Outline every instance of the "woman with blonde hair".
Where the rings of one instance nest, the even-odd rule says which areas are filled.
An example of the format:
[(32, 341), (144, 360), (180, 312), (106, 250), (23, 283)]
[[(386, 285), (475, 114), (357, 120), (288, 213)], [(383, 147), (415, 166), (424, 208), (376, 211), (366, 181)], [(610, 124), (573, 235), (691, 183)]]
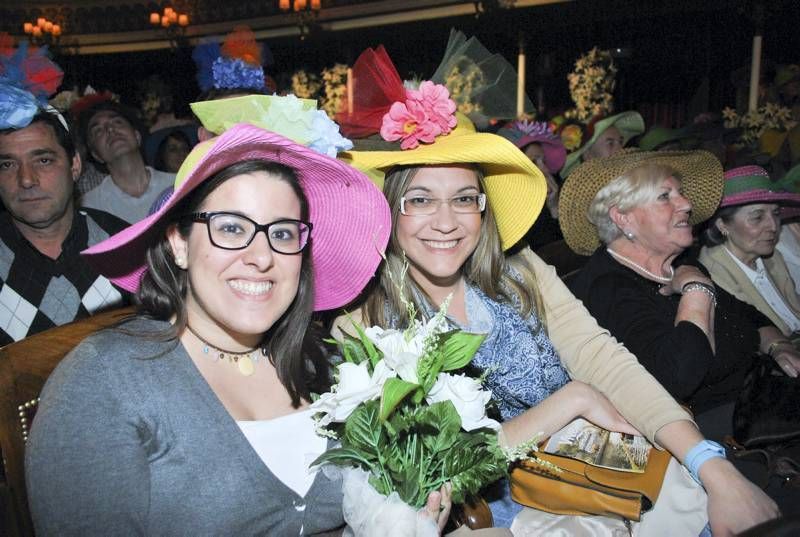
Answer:
[[(607, 335), (549, 267), (527, 248), (515, 253), (514, 247), (534, 222), (543, 205), (547, 189), (542, 173), (513, 144), (499, 136), (475, 132), (469, 120), (459, 115), (443, 89), (423, 81), (418, 90), (409, 90), (404, 101), (392, 102), (383, 116), (371, 108), (375, 131), (381, 135), (362, 142), (369, 150), (344, 152), (340, 157), (367, 173), (382, 186), (392, 213), (392, 233), (382, 273), (355, 317), (370, 326), (401, 327), (408, 323), (402, 296), (412, 299), (421, 315), (428, 315), (449, 299), (448, 318), (455, 327), (488, 334), (471, 364), (484, 376), (505, 421), (502, 441), (513, 446), (527, 440), (537, 431), (550, 435), (578, 414), (611, 429), (621, 430), (627, 420), (638, 430), (689, 464), (694, 476), (704, 483), (709, 496), (708, 513), (713, 530), (723, 536), (776, 515), (775, 505), (722, 458), (713, 455), (689, 416), (623, 346)], [(499, 515), (514, 515), (506, 503)], [(408, 277), (402, 278), (404, 264), (408, 263)], [(415, 111), (427, 110), (427, 120)], [(347, 331), (346, 320), (337, 325)], [(370, 55), (386, 54), (380, 49)]]

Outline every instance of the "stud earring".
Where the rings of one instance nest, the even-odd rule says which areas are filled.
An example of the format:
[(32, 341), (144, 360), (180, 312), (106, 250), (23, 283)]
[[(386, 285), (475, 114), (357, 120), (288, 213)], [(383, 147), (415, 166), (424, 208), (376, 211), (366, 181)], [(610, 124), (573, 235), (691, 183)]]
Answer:
[(175, 259), (175, 263), (179, 268), (184, 269), (186, 268), (186, 259), (183, 257), (176, 257)]
[(630, 241), (633, 241), (635, 236), (632, 231), (627, 230), (623, 232), (624, 236)]

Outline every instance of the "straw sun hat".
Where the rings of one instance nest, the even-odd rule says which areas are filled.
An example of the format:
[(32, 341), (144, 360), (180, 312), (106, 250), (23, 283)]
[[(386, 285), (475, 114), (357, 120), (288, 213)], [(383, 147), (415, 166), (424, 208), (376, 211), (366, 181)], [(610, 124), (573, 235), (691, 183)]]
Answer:
[(703, 151), (647, 152), (634, 149), (627, 150), (607, 158), (591, 160), (583, 163), (572, 172), (562, 187), (559, 203), (559, 221), (566, 242), (573, 251), (581, 255), (591, 255), (600, 245), (596, 227), (588, 220), (588, 210), (597, 193), (616, 178), (644, 164), (660, 164), (674, 169), (680, 177), (685, 196), (691, 201), (693, 208), (689, 224), (695, 225), (710, 218), (715, 211), (722, 197), (723, 183), (723, 170), (720, 161), (709, 152)]

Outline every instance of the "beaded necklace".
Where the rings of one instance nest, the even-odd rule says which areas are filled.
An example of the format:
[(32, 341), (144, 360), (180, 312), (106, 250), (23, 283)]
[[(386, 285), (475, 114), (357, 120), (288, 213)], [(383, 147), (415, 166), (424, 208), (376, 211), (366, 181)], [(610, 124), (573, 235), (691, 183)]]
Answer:
[(674, 275), (674, 269), (670, 265), (670, 276), (666, 277), (657, 275), (649, 271), (640, 265), (628, 258), (616, 252), (610, 248), (606, 248), (607, 252), (620, 261), (628, 265), (632, 268), (635, 268), (648, 277), (660, 283), (670, 283)]
[(230, 363), (236, 364), (239, 372), (245, 376), (251, 376), (255, 371), (255, 365), (258, 361), (260, 356), (263, 355), (263, 349), (256, 348), (242, 352), (229, 351), (215, 346), (210, 343), (201, 336), (187, 324), (186, 327), (190, 333), (200, 341), (203, 345), (202, 352), (215, 362), (221, 360), (226, 360)]

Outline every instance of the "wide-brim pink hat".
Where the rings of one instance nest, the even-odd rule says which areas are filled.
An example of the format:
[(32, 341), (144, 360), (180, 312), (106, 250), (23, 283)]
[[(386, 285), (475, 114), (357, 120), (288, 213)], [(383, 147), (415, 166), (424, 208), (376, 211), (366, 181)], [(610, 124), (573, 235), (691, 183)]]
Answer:
[(782, 216), (786, 218), (795, 216), (800, 213), (800, 197), (799, 186), (800, 178), (790, 170), (780, 181), (773, 181), (766, 170), (760, 166), (748, 165), (731, 169), (724, 173), (724, 190), (720, 208), (761, 203), (773, 203), (781, 206)]
[(155, 243), (165, 231), (161, 224), (166, 214), (206, 179), (234, 163), (250, 160), (264, 160), (282, 164), (294, 170), (309, 204), (309, 219), (313, 227), (311, 237), (314, 283), (314, 310), (319, 311), (342, 307), (356, 298), (374, 274), (381, 261), (391, 230), (390, 210), (384, 196), (366, 175), (342, 162), (272, 132), (247, 124), (237, 124), (217, 137), (197, 145), (189, 155), (176, 175), (174, 192), (158, 211), (81, 253), (91, 265), (121, 288), (135, 293), (146, 270), (145, 257), (147, 249)]

